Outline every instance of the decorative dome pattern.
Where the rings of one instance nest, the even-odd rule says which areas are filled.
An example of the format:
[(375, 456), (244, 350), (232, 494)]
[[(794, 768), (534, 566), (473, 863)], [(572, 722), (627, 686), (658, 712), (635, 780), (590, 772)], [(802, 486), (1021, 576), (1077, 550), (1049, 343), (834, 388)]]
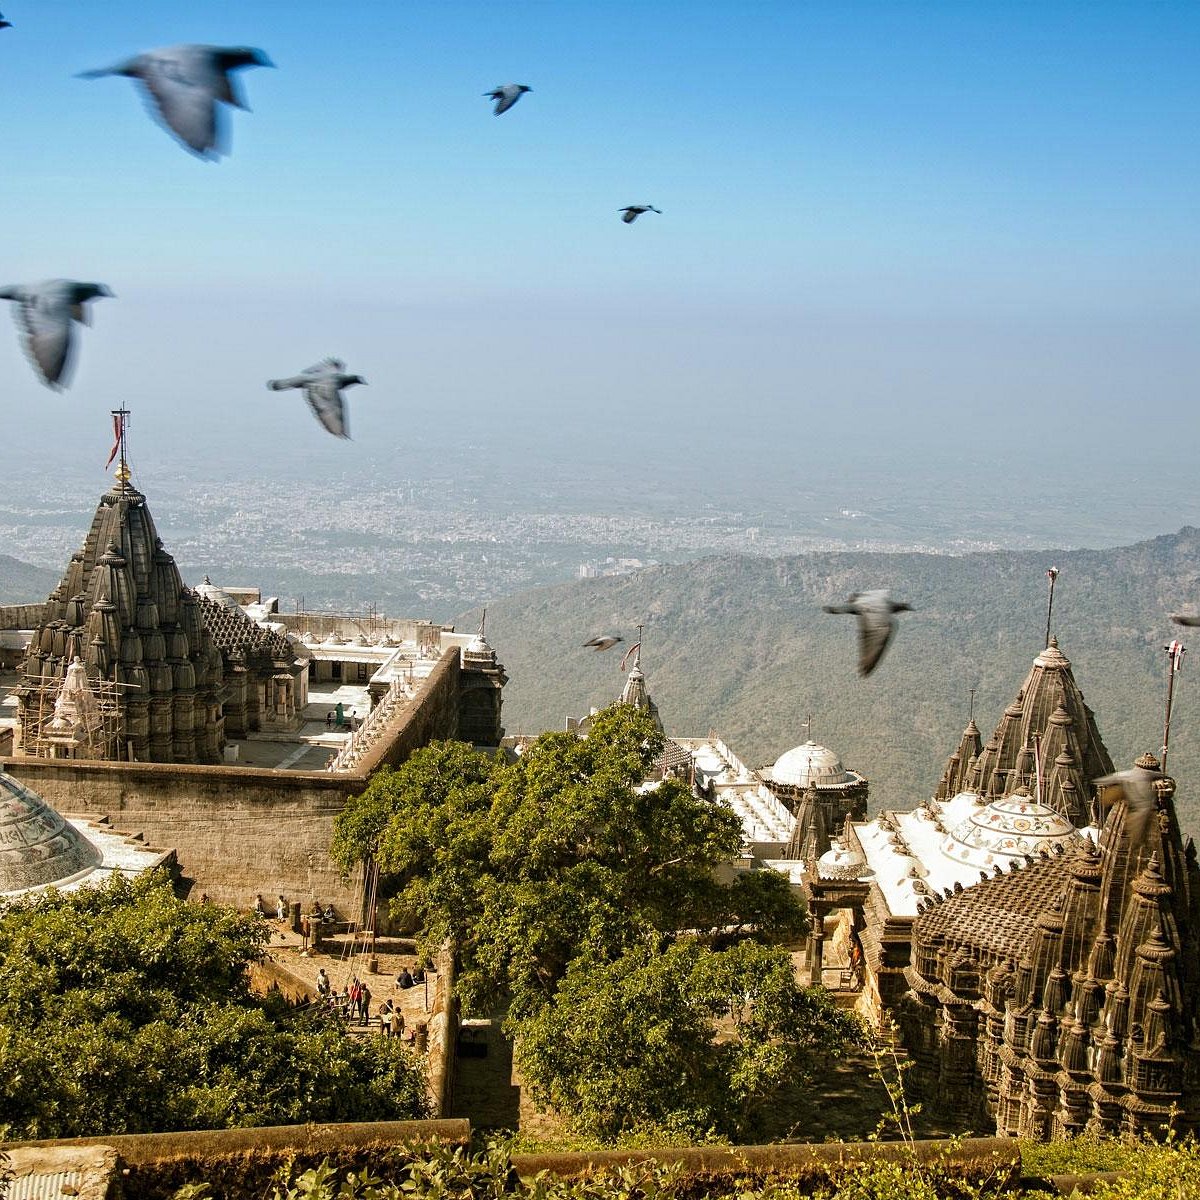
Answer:
[(95, 847), (36, 794), (5, 773), (0, 772), (0, 894), (64, 882), (98, 866), (103, 858)]
[(1067, 847), (1081, 840), (1081, 835), (1065, 815), (1023, 793), (1016, 793), (982, 807), (977, 807), (947, 833), (940, 846), (943, 853), (955, 861), (990, 868), (996, 864), (1007, 865), (1014, 859), (1037, 855), (1043, 850), (1052, 850), (1058, 846)]
[(786, 752), (777, 759), (770, 771), (773, 782), (802, 789), (812, 786), (845, 786), (853, 781), (834, 751), (809, 741)]

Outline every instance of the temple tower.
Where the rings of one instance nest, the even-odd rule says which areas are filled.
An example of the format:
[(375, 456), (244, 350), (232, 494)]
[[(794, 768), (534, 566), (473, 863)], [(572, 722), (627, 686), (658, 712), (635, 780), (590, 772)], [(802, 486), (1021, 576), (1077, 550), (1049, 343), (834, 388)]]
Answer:
[[(221, 663), (170, 554), (164, 548), (143, 495), (129, 483), (124, 461), (115, 485), (101, 497), (83, 546), (72, 556), (59, 586), (50, 594), (31, 641), (17, 692), (19, 722), (13, 752), (38, 757), (63, 756), (169, 762), (217, 762), (224, 744)], [(63, 734), (72, 708), (63, 709), (72, 695), (74, 709), (85, 703), (88, 693), (114, 695), (117, 710), (113, 736), (101, 741), (76, 738), (74, 745)]]

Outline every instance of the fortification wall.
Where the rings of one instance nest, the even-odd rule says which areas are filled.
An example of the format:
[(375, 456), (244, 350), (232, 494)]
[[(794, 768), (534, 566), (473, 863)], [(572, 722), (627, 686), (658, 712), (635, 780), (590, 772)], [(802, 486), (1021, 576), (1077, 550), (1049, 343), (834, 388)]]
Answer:
[(61, 811), (96, 817), (107, 816), (117, 830), (142, 833), (150, 846), (176, 850), (182, 876), (195, 882), (195, 895), (205, 891), (213, 900), (249, 908), (256, 893), (262, 893), (270, 910), (279, 892), (292, 901), (313, 895), (349, 916), (358, 914), (354, 884), (342, 880), (328, 856), (334, 819), (350, 796), (362, 792), (371, 773), (382, 765), (397, 765), (430, 740), (457, 736), (459, 654), (445, 653), (410, 704), (403, 707), (354, 772), (296, 772), (232, 765), (209, 766), (38, 759), (14, 756), (0, 759), (2, 767)]

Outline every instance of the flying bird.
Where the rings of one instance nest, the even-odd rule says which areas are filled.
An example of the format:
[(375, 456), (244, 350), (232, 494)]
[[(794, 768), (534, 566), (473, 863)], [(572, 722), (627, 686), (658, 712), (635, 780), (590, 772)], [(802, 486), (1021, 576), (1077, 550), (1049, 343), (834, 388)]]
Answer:
[(1187, 627), (1195, 627), (1200, 626), (1200, 616), (1184, 614), (1171, 614), (1171, 620), (1175, 623)]
[(1161, 771), (1137, 766), (1099, 778), (1094, 781), (1098, 788), (1120, 787), (1126, 802), (1126, 832), (1131, 850), (1141, 846), (1147, 835), (1151, 819), (1157, 809), (1157, 799), (1154, 785), (1156, 781), (1165, 777)]
[(483, 96), (496, 100), (494, 115), (500, 115), (509, 110), (523, 94), (533, 89), (525, 85), (507, 84), (499, 86)]
[(651, 205), (632, 205), (619, 210), (623, 214), (621, 219), (624, 223), (629, 224), (633, 223), (639, 216), (646, 212), (653, 212), (661, 215), (662, 211)]
[(582, 645), (586, 648), (592, 648), (598, 652), (610, 649), (615, 645), (623, 641), (623, 637), (612, 635), (606, 635), (593, 638)]
[(823, 607), (825, 612), (837, 614), (854, 614), (858, 617), (859, 637), (859, 675), (867, 677), (879, 663), (896, 630), (895, 613), (902, 611), (913, 611), (909, 603), (892, 601), (888, 591), (880, 589), (851, 595), (847, 604)]
[(30, 285), (13, 285), (0, 288), (0, 298), (16, 302), (15, 318), (21, 332), (25, 353), (47, 386), (60, 391), (69, 383), (73, 361), (74, 340), (73, 323), (90, 324), (90, 313), (84, 306), (90, 300), (114, 295), (104, 284), (57, 279)]
[(331, 357), (293, 377), (268, 381), (267, 385), (271, 390), (303, 389), (309, 405), (319, 422), (331, 433), (339, 437), (348, 438), (348, 415), (342, 389), (367, 383), (361, 376), (346, 374), (344, 363)]
[(4, 18), (2, 14), (0, 14), (0, 29), (8, 28), (12, 28), (12, 24)]
[(183, 44), (147, 51), (115, 66), (81, 73), (81, 79), (117, 75), (140, 81), (146, 91), (147, 105), (161, 122), (188, 150), (207, 160), (215, 160), (228, 151), (228, 133), (224, 116), (217, 102), (244, 109), (248, 107), (231, 72), (242, 67), (274, 65), (262, 51), (246, 47), (224, 47), (194, 44)]

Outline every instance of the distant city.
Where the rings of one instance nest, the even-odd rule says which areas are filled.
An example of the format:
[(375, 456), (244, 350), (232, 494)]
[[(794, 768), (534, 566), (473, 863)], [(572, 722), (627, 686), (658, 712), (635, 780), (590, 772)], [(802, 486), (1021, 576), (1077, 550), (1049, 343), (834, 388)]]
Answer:
[[(518, 475), (489, 447), (455, 443), (408, 447), (404, 459), (383, 452), (360, 473), (314, 478), (291, 456), (256, 471), (228, 461), (215, 479), (197, 481), (198, 468), (144, 452), (133, 480), (146, 494), (187, 582), (249, 583), (279, 597), (283, 608), (357, 611), (371, 607), (444, 620), (493, 599), (560, 582), (638, 572), (659, 564), (726, 554), (773, 556), (828, 550), (957, 554), (1000, 549), (1112, 545), (1179, 528), (1163, 495), (1081, 510), (1070, 475), (1040, 482), (1035, 512), (1014, 503), (1009, 491), (1021, 492), (1015, 474), (990, 475), (965, 464), (905, 481), (865, 463), (863, 476), (768, 469), (713, 472), (709, 464), (680, 457), (630, 472), (598, 464), (578, 469), (537, 460), (536, 469)], [(16, 467), (0, 510), (0, 548), (17, 559), (56, 571), (78, 546), (99, 494), (111, 481), (97, 468), (67, 470), (54, 477)]]

